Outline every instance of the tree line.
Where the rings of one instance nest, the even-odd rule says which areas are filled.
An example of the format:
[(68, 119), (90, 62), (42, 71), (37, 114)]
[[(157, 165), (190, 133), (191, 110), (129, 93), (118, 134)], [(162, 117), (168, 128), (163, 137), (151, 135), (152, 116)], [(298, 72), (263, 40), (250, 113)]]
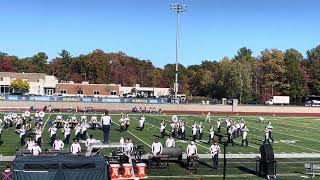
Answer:
[[(257, 56), (253, 56), (251, 49), (244, 47), (240, 48), (236, 53), (234, 57), (225, 57), (218, 61), (208, 60), (204, 60), (199, 64), (191, 65), (186, 67), (179, 63), (179, 93), (187, 94), (191, 98), (196, 96), (219, 99), (224, 97), (241, 99), (243, 103), (255, 101), (262, 102), (276, 95), (287, 95), (291, 97), (291, 102), (301, 103), (306, 95), (320, 95), (320, 45), (307, 51), (305, 59), (299, 51), (294, 49), (290, 49), (283, 51), (276, 49), (267, 49), (263, 51)], [(87, 81), (100, 84), (105, 83), (111, 83), (120, 84), (123, 86), (131, 86), (135, 84), (140, 84), (141, 86), (164, 87), (168, 87), (173, 88), (173, 84), (175, 79), (175, 64), (168, 64), (161, 68), (155, 67), (150, 60), (141, 60), (137, 58), (129, 56), (122, 52), (110, 53), (97, 49), (87, 54), (82, 54), (78, 56), (73, 56), (66, 50), (62, 50), (57, 57), (49, 61), (45, 52), (40, 52), (31, 57), (21, 58), (1, 52), (0, 53), (0, 71), (5, 72), (21, 72), (30, 73), (32, 72), (43, 73), (56, 76), (60, 81), (72, 81), (76, 82)]]

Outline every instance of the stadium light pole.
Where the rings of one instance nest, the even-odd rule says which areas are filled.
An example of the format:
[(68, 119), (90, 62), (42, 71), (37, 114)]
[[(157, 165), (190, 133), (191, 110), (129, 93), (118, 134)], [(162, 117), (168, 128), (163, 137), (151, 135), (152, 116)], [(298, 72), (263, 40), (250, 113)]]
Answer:
[(112, 66), (113, 60), (111, 60), (113, 59), (109, 60), (110, 70), (108, 77), (108, 82), (110, 85), (111, 76)]
[(170, 5), (170, 9), (176, 12), (176, 60), (175, 75), (175, 79), (174, 90), (175, 96), (174, 94), (175, 103), (177, 103), (178, 83), (178, 67), (179, 63), (178, 59), (179, 59), (178, 53), (179, 47), (179, 17), (180, 13), (184, 12), (186, 10), (187, 6), (183, 4), (179, 3), (175, 3)]
[(241, 85), (240, 89), (241, 87), (240, 91), (239, 104), (241, 104), (242, 100), (243, 83), (242, 74), (241, 71), (240, 73), (241, 69), (240, 65), (242, 64), (238, 61), (238, 60), (234, 59), (239, 65), (239, 71), (240, 69), (239, 73), (240, 81), (240, 87)]

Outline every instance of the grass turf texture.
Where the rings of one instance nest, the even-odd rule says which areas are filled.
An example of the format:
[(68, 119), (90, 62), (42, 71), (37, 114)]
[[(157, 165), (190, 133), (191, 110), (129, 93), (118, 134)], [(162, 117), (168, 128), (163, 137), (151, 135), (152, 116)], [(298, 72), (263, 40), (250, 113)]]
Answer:
[[(264, 128), (269, 120), (272, 124), (273, 128), (273, 136), (276, 142), (273, 145), (274, 153), (320, 153), (320, 135), (317, 127), (320, 127), (320, 117), (305, 117), (263, 116), (265, 119), (264, 123), (257, 122), (258, 116), (234, 116), (233, 119), (240, 119), (240, 117), (244, 117), (247, 125), (250, 131), (248, 135), (249, 147), (240, 147), (241, 137), (235, 138), (235, 146), (227, 145), (226, 153), (251, 154), (249, 153), (259, 154), (259, 148), (264, 137)], [(127, 132), (120, 132), (118, 125), (119, 115), (112, 115), (114, 123), (111, 128), (110, 137), (110, 142), (118, 142), (121, 137), (130, 137), (135, 145), (139, 144), (143, 145), (147, 151), (151, 151), (150, 147), (155, 138), (161, 134), (159, 129), (161, 120), (171, 121), (171, 116), (167, 115), (158, 115), (146, 114), (145, 128), (142, 132), (137, 129), (138, 125), (139, 114), (130, 115), (130, 126)], [(220, 170), (215, 171), (210, 168), (211, 164), (211, 159), (203, 161), (198, 172), (187, 171), (176, 164), (170, 164), (169, 169), (149, 170), (149, 176), (160, 176), (182, 176), (197, 179), (199, 175), (213, 175), (222, 176), (222, 167), (223, 159), (220, 160)], [(180, 147), (185, 151), (187, 145), (191, 137), (191, 126), (193, 121), (199, 122), (203, 122), (204, 126), (203, 142), (201, 141), (197, 143), (198, 150), (200, 154), (205, 154), (209, 152), (209, 146), (206, 142), (209, 136), (208, 132), (211, 125), (216, 129), (216, 122), (217, 118), (225, 118), (227, 115), (212, 116), (212, 123), (204, 122), (205, 116), (195, 115), (181, 117), (186, 123), (186, 136), (187, 140), (185, 142), (176, 140), (176, 146)], [(299, 177), (305, 173), (304, 166), (305, 162), (318, 160), (316, 159), (299, 159), (295, 160), (287, 159), (280, 159), (278, 166), (277, 173), (282, 174), (283, 179), (294, 179)], [(259, 177), (253, 176), (253, 171), (255, 171), (255, 162), (252, 160), (233, 159), (235, 160), (228, 160), (227, 166), (228, 168), (227, 174), (229, 175), (228, 179), (233, 179), (234, 175), (241, 175), (241, 179), (255, 179)], [(3, 129), (2, 139), (3, 143), (0, 147), (0, 154), (7, 155), (14, 155), (17, 148), (21, 148), (19, 142), (19, 135), (14, 132), (14, 128)], [(45, 127), (43, 137), (43, 145), (42, 149), (49, 148), (49, 136), (48, 129), (51, 125), (57, 114), (46, 115), (44, 118)], [(103, 134), (101, 130), (93, 130), (89, 129), (87, 134), (93, 134), (96, 139), (103, 140)], [(224, 120), (222, 123), (222, 131), (221, 135), (225, 137), (226, 130)], [(222, 177), (202, 177), (202, 179), (218, 179)], [(57, 136), (64, 137), (60, 129)], [(168, 124), (166, 130), (168, 134), (171, 130)], [(164, 144), (167, 137), (159, 140)], [(64, 118), (73, 114), (64, 113)], [(74, 136), (74, 131), (72, 129), (71, 136), (71, 140)], [(107, 155), (110, 151), (106, 150), (102, 152)], [(88, 119), (92, 116), (87, 113)], [(71, 146), (66, 144), (65, 149)], [(223, 152), (223, 146), (221, 146), (221, 152)], [(80, 117), (82, 113), (76, 114)], [(0, 117), (3, 120), (3, 113)], [(101, 115), (98, 115), (99, 120)], [(81, 145), (85, 149), (83, 144)]]

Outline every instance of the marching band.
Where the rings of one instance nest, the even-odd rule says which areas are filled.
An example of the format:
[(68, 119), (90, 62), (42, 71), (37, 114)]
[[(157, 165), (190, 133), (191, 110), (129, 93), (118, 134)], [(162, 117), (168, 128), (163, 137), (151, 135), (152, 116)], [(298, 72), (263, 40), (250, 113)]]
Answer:
[[(222, 119), (218, 118), (216, 122), (211, 122), (211, 116), (209, 111), (203, 122), (198, 122), (194, 121), (190, 126), (183, 120), (181, 116), (173, 115), (168, 127), (171, 128), (169, 136), (165, 142), (166, 148), (175, 147), (175, 138), (182, 140), (186, 140), (186, 126), (191, 133), (191, 142), (187, 148), (187, 152), (188, 158), (196, 156), (198, 152), (196, 145), (201, 141), (211, 145), (210, 150), (214, 163), (214, 167), (218, 168), (217, 162), (220, 149), (215, 138), (215, 133), (222, 137), (221, 132)], [(92, 143), (98, 142), (92, 136), (88, 137), (88, 129), (90, 128), (94, 130), (100, 127), (96, 113), (89, 117), (84, 113), (79, 116), (74, 114), (68, 117), (60, 113), (58, 113), (53, 121), (46, 121), (44, 125), (52, 125), (48, 130), (50, 134), (50, 144), (54, 150), (62, 150), (66, 144), (70, 143), (71, 132), (74, 131), (74, 142), (71, 146), (70, 151), (74, 154), (81, 152), (81, 147), (79, 143), (79, 139), (85, 141), (87, 147)], [(20, 114), (14, 112), (6, 113), (4, 116), (3, 121), (0, 119), (0, 143), (1, 139), (2, 128), (15, 128), (20, 138), (20, 144), (35, 155), (39, 155), (43, 139), (42, 137), (44, 129), (43, 119), (46, 114), (42, 111), (36, 111), (33, 117), (30, 111), (26, 111)], [(248, 134), (249, 130), (244, 119), (235, 120), (228, 116), (227, 116), (224, 122), (226, 126), (228, 142), (234, 145), (234, 138), (241, 137), (242, 141), (241, 146), (248, 146)], [(130, 125), (130, 119), (128, 114), (122, 114), (119, 120), (120, 126), (120, 131), (127, 131)], [(158, 138), (152, 145), (152, 151), (154, 155), (161, 155), (163, 147)], [(273, 140), (272, 133), (273, 128), (270, 123), (264, 128), (265, 141)], [(144, 131), (146, 120), (145, 114), (141, 114), (137, 120), (138, 125), (137, 130)], [(160, 123), (160, 137), (162, 138), (166, 136), (167, 121), (163, 119)], [(207, 141), (206, 139), (202, 141), (203, 133), (207, 133), (209, 136)], [(58, 137), (58, 131), (62, 132), (63, 140)], [(128, 155), (131, 154), (132, 148), (126, 149)], [(130, 139), (125, 142), (131, 146), (132, 142)], [(25, 142), (25, 137), (29, 137), (29, 141)], [(209, 129), (204, 127), (208, 125)], [(31, 125), (35, 125), (34, 129)]]

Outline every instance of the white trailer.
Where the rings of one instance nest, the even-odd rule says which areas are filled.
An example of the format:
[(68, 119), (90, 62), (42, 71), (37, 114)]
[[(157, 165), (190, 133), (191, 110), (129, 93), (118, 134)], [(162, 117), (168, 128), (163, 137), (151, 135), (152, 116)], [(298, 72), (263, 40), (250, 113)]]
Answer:
[(272, 98), (265, 102), (265, 104), (271, 105), (278, 104), (285, 105), (289, 105), (290, 103), (290, 96), (273, 96)]

